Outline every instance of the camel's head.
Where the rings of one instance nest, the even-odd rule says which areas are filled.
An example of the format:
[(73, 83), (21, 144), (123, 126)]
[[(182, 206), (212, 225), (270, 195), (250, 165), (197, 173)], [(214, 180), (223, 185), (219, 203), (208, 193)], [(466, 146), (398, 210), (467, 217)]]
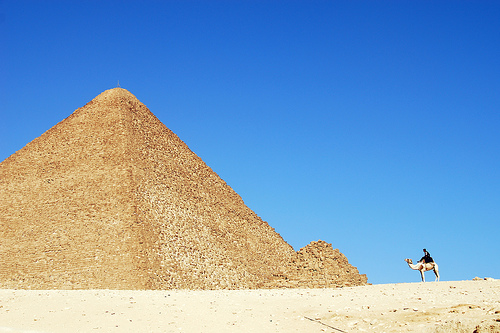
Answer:
[(412, 259), (405, 259), (405, 263), (406, 262), (410, 264), (413, 264)]

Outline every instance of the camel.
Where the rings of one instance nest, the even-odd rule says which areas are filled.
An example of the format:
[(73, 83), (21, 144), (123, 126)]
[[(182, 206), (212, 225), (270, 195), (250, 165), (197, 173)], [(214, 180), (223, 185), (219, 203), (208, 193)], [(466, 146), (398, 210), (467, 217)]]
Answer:
[(427, 271), (433, 270), (435, 274), (436, 278), (436, 281), (439, 281), (440, 278), (438, 270), (438, 265), (434, 262), (428, 263), (424, 263), (420, 261), (415, 265), (413, 264), (412, 259), (405, 259), (411, 269), (420, 271), (422, 280), (422, 282), (425, 282), (425, 279), (424, 272)]

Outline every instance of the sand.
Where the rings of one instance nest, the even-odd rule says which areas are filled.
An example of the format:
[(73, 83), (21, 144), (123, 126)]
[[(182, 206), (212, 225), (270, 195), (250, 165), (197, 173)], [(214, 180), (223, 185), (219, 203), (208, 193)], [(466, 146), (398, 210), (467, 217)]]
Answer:
[(472, 332), (477, 325), (497, 327), (480, 332), (500, 332), (500, 280), (486, 281), (475, 281), (435, 282), (373, 285), (332, 289), (302, 289), (187, 291), (164, 290), (160, 291), (94, 290), (0, 290), (0, 332), (173, 332), (386, 332)]

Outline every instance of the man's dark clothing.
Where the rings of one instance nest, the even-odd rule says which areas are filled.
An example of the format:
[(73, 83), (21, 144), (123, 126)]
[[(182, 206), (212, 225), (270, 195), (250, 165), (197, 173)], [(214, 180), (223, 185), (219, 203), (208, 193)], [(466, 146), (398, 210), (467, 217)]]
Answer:
[(428, 263), (430, 263), (434, 262), (432, 258), (428, 252), (426, 250), (424, 253), (424, 258), (423, 256), (420, 260), (420, 262)]

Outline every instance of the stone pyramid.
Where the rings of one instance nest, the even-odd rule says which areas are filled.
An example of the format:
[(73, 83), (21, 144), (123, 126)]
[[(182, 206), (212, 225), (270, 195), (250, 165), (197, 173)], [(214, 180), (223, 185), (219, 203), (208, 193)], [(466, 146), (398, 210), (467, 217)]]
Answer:
[[(342, 265), (351, 267), (351, 273), (341, 272), (337, 266), (321, 265), (324, 254), (312, 258), (297, 252), (271, 227), (246, 206), (240, 196), (233, 190), (133, 95), (125, 89), (115, 88), (104, 92), (4, 161), (0, 165), (0, 288), (67, 289), (231, 289), (300, 286), (329, 286), (349, 283), (354, 285), (367, 283), (366, 278), (346, 262)], [(318, 247), (326, 250), (326, 257), (338, 256), (330, 245)], [(319, 264), (307, 265), (307, 258)]]

